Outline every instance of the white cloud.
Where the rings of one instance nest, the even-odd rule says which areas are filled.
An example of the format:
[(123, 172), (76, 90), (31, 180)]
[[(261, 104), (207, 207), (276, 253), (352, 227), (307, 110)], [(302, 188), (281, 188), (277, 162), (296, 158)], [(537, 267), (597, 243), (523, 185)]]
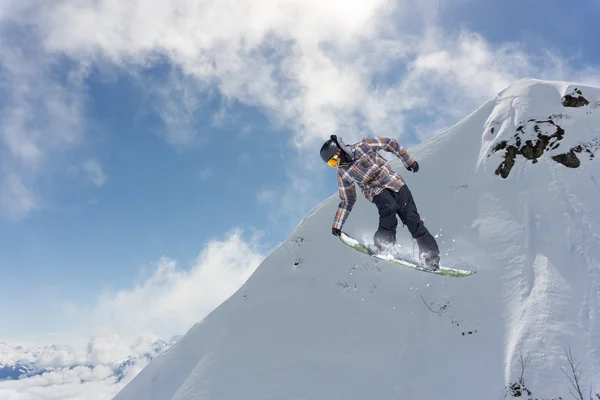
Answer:
[(0, 212), (11, 219), (20, 219), (36, 207), (36, 197), (31, 188), (27, 187), (23, 182), (21, 176), (13, 172), (14, 173), (6, 173), (1, 177), (0, 186)]
[(196, 127), (195, 120), (198, 109), (204, 106), (206, 101), (201, 94), (202, 88), (196, 80), (183, 76), (176, 68), (169, 70), (167, 81), (151, 82), (146, 84), (145, 90), (150, 93), (148, 104), (149, 109), (161, 117), (162, 125), (154, 128), (154, 133), (176, 149), (183, 150), (205, 143), (208, 130)]
[(88, 175), (89, 180), (96, 186), (100, 186), (104, 185), (107, 179), (100, 164), (95, 160), (88, 160), (83, 164), (83, 168)]
[(185, 333), (188, 329), (235, 292), (252, 274), (264, 257), (256, 244), (260, 237), (256, 235), (246, 241), (242, 238), (242, 232), (237, 230), (232, 232), (225, 241), (210, 241), (189, 269), (178, 268), (176, 261), (166, 258), (159, 260), (151, 275), (142, 279), (131, 288), (117, 291), (103, 293), (91, 308), (71, 304), (66, 310), (69, 318), (80, 332), (97, 332), (108, 328), (126, 338), (134, 337), (143, 332), (149, 332), (163, 338)]
[(41, 376), (18, 380), (0, 382), (0, 397), (4, 400), (106, 400), (112, 398), (126, 385), (126, 381), (116, 382), (114, 376), (104, 377), (107, 371), (105, 367), (92, 368), (80, 366), (73, 369), (63, 369), (47, 373)]
[(6, 21), (0, 20), (0, 78), (0, 88), (4, 94), (0, 106), (0, 186), (2, 190), (0, 214), (10, 218), (20, 218), (25, 216), (31, 211), (43, 205), (35, 186), (39, 179), (48, 177), (49, 166), (57, 165), (64, 152), (77, 146), (81, 142), (83, 126), (82, 115), (84, 100), (82, 85), (85, 67), (77, 63), (66, 69), (59, 72), (60, 58), (49, 55), (43, 52), (35, 37), (26, 30), (17, 34), (8, 28)]
[[(45, 43), (49, 50), (65, 52), (75, 59), (94, 59), (100, 54), (123, 68), (136, 71), (164, 60), (163, 56), (181, 69), (182, 74), (173, 74), (171, 82), (158, 92), (167, 107), (160, 107), (163, 122), (168, 126), (175, 122), (175, 141), (171, 135), (167, 138), (176, 144), (188, 139), (186, 134), (194, 131), (180, 126), (181, 120), (185, 124), (193, 114), (196, 96), (182, 91), (181, 81), (195, 89), (190, 77), (202, 85), (198, 89), (216, 86), (223, 97), (274, 110), (273, 117), (284, 121), (291, 119), (308, 127), (310, 132), (336, 129), (339, 122), (336, 115), (348, 116), (354, 111), (367, 88), (370, 70), (364, 68), (365, 57), (356, 57), (364, 44), (377, 35), (377, 21), (387, 10), (387, 1), (362, 0), (323, 2), (319, 1), (273, 0), (266, 4), (260, 1), (243, 2), (232, 7), (230, 3), (213, 1), (198, 3), (190, 0), (174, 3), (166, 0), (140, 1), (126, 3), (104, 1), (62, 2), (43, 20)], [(172, 99), (177, 99), (177, 107), (172, 107)]]

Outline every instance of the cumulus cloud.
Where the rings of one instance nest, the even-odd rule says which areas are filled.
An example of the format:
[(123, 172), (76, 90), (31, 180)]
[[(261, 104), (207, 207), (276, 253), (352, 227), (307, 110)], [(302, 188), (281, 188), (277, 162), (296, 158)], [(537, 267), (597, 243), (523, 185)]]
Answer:
[(167, 258), (161, 258), (148, 276), (144, 276), (132, 287), (113, 292), (104, 292), (91, 307), (83, 307), (72, 304), (65, 309), (70, 319), (80, 332), (101, 332), (107, 327), (116, 332), (122, 337), (131, 338), (143, 332), (149, 332), (163, 338), (185, 333), (192, 325), (200, 320), (235, 292), (252, 274), (264, 257), (258, 246), (259, 236), (256, 235), (245, 241), (240, 230), (235, 230), (224, 240), (215, 240), (208, 243), (199, 256), (189, 268), (179, 267), (177, 261)]
[[(106, 1), (60, 2), (42, 23), (46, 32), (44, 43), (48, 51), (63, 52), (76, 59), (95, 59), (100, 56), (129, 71), (138, 71), (166, 60), (174, 66), (171, 83), (160, 88), (160, 97), (166, 99), (161, 115), (165, 124), (186, 122), (193, 111), (196, 100), (193, 95), (204, 89), (216, 87), (224, 98), (261, 107), (277, 120), (305, 126), (308, 134), (323, 130), (334, 131), (340, 123), (339, 117), (350, 117), (368, 90), (370, 74), (382, 64), (360, 54), (379, 33), (378, 20), (388, 11), (388, 1), (363, 0), (323, 2), (318, 1), (274, 0), (267, 3), (254, 1), (235, 4), (212, 1), (199, 3), (189, 0), (175, 3), (164, 0), (138, 1), (125, 4)], [(175, 138), (168, 134), (169, 140), (186, 140), (182, 129), (166, 130), (178, 133)], [(381, 52), (400, 45), (383, 46), (378, 42), (372, 51)], [(174, 121), (172, 102), (177, 97), (177, 117)], [(182, 92), (181, 82), (193, 87), (194, 91)]]

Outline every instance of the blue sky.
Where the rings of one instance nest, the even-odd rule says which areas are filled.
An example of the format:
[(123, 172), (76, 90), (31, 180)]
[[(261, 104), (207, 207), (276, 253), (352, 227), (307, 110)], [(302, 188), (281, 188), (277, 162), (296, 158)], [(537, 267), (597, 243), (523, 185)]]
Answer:
[[(507, 2), (461, 1), (440, 7), (437, 1), (424, 1), (416, 8), (409, 2), (362, 1), (333, 2), (326, 8), (318, 1), (289, 2), (274, 0), (269, 8), (252, 1), (231, 11), (218, 2), (181, 1), (177, 10), (167, 1), (109, 3), (89, 1), (73, 3), (59, 1), (43, 10), (25, 2), (0, 6), (0, 85), (5, 94), (0, 102), (0, 244), (0, 314), (5, 338), (35, 337), (50, 333), (88, 332), (89, 324), (133, 335), (148, 329), (164, 335), (180, 333), (234, 291), (266, 253), (287, 237), (309, 210), (336, 191), (334, 171), (320, 164), (318, 149), (331, 132), (352, 141), (371, 134), (394, 136), (408, 147), (443, 131), (513, 81), (527, 76), (600, 84), (600, 52), (594, 42), (600, 33), (596, 20), (600, 7), (591, 1), (568, 3), (556, 1)], [(170, 330), (161, 321), (164, 310), (181, 309), (186, 304)], [(208, 296), (190, 299), (177, 294), (190, 285)], [(139, 328), (125, 323), (140, 312), (148, 314)], [(240, 254), (221, 260), (209, 246)], [(240, 268), (226, 264), (246, 260)]]

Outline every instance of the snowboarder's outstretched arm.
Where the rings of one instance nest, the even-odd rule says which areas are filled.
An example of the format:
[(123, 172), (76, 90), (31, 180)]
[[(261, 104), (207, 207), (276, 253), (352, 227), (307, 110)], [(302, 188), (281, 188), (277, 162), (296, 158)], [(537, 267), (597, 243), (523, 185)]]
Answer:
[(356, 191), (354, 182), (345, 177), (341, 174), (338, 174), (338, 188), (340, 200), (335, 216), (332, 228), (332, 232), (339, 232), (352, 209), (356, 201)]
[(375, 151), (382, 150), (392, 153), (402, 160), (406, 168), (409, 168), (415, 161), (404, 147), (398, 143), (396, 139), (378, 136), (374, 137), (368, 137), (363, 140), (363, 143), (367, 145)]

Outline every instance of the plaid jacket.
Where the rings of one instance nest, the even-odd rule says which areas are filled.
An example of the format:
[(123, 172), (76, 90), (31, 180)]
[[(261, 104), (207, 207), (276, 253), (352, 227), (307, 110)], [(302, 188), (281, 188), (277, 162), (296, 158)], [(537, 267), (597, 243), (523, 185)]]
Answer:
[(368, 137), (350, 147), (354, 158), (347, 164), (341, 164), (338, 168), (337, 178), (340, 200), (333, 224), (333, 228), (341, 229), (356, 201), (355, 182), (360, 187), (362, 192), (367, 199), (372, 202), (374, 197), (386, 188), (397, 191), (406, 183), (403, 178), (391, 168), (385, 159), (377, 153), (381, 149), (392, 153), (402, 160), (405, 166), (409, 167), (414, 161), (405, 148), (392, 138), (378, 137)]

